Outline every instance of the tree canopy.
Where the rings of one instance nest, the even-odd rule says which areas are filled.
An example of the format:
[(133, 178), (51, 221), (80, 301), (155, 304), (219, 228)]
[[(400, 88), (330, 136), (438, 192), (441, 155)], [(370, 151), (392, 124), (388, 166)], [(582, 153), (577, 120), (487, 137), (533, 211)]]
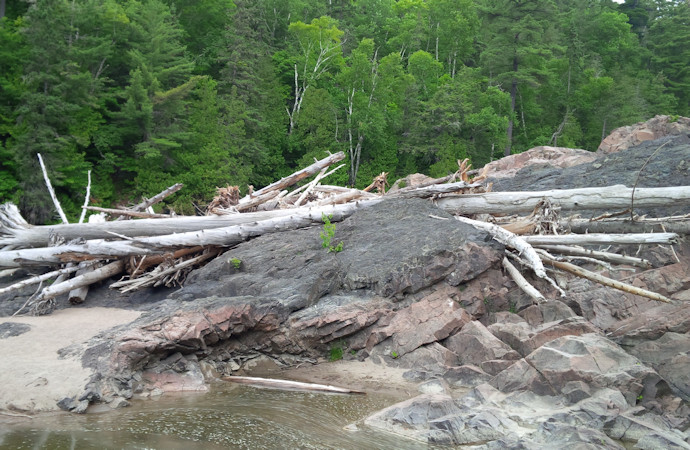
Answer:
[(36, 0), (29, 2), (4, 2), (0, 14), (0, 201), (15, 201), (31, 223), (48, 223), (56, 220), (39, 170), (36, 153), (43, 154), (60, 201), (71, 217), (77, 217), (86, 187), (87, 171), (92, 170), (91, 204), (101, 206), (125, 205), (181, 181), (187, 186), (164, 206), (190, 215), (210, 201), (216, 187), (231, 185), (260, 187), (330, 152), (345, 151), (348, 168), (331, 176), (328, 182), (363, 187), (383, 170), (396, 177), (417, 171), (440, 177), (457, 169), (457, 159), (469, 158), (476, 167), (507, 154), (521, 152), (537, 145), (560, 145), (594, 150), (611, 129), (660, 114), (690, 115), (690, 5), (687, 1), (627, 0), (622, 5), (609, 0), (255, 0)]

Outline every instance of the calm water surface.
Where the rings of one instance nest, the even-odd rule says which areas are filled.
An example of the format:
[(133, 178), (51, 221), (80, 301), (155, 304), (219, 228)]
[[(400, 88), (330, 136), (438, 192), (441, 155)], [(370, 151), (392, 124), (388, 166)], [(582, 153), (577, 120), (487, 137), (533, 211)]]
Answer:
[(210, 393), (165, 395), (157, 400), (137, 401), (130, 407), (104, 413), (91, 413), (86, 415), (58, 414), (13, 424), (0, 424), (0, 448), (5, 449), (349, 449), (428, 449), (426, 445), (384, 433), (374, 432), (359, 424), (354, 432), (344, 427), (400, 400), (382, 395), (344, 395), (272, 390), (227, 383), (214, 387)]

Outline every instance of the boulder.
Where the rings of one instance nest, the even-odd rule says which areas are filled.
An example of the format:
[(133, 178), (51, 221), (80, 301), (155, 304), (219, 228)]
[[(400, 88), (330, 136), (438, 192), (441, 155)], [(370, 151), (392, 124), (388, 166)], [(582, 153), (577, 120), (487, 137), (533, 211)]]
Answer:
[(658, 115), (653, 118), (645, 122), (640, 122), (633, 125), (621, 127), (614, 130), (601, 142), (596, 153), (607, 154), (618, 152), (639, 144), (643, 142), (657, 139), (671, 135), (690, 134), (690, 119), (685, 117), (673, 117), (665, 115)]
[(488, 176), (494, 179), (505, 178), (512, 178), (522, 169), (529, 166), (560, 168), (568, 167), (577, 165), (595, 160), (597, 155), (587, 150), (566, 148), (562, 147), (538, 146), (524, 152), (504, 157), (498, 160), (488, 163), (484, 167)]
[(526, 364), (545, 378), (549, 387), (559, 393), (570, 381), (582, 381), (592, 388), (611, 388), (621, 391), (630, 405), (636, 405), (638, 396), (647, 394), (647, 398), (656, 397), (658, 392), (668, 391), (666, 384), (654, 370), (642, 364), (640, 360), (628, 354), (615, 344), (602, 336), (592, 333), (579, 336), (564, 336), (543, 345), (525, 358)]
[(447, 348), (457, 354), (460, 365), (472, 365), (479, 366), (489, 374), (494, 375), (506, 367), (500, 367), (500, 364), (482, 364), (497, 360), (509, 360), (513, 361), (518, 359), (522, 356), (494, 336), (484, 325), (477, 321), (471, 321), (464, 326), (459, 332), (454, 334), (445, 340), (442, 344)]

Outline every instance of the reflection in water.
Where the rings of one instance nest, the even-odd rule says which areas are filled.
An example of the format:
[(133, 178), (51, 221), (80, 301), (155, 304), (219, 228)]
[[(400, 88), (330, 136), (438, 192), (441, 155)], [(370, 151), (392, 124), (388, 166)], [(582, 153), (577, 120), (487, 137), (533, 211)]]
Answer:
[(223, 384), (204, 394), (166, 395), (156, 401), (135, 402), (131, 407), (100, 414), (75, 415), (63, 414), (38, 418), (20, 425), (0, 427), (0, 448), (7, 449), (263, 449), (424, 449), (426, 445), (394, 436), (371, 431), (362, 426), (356, 431), (344, 430), (345, 426), (360, 419), (399, 400), (377, 395), (343, 395), (274, 390), (227, 384)]

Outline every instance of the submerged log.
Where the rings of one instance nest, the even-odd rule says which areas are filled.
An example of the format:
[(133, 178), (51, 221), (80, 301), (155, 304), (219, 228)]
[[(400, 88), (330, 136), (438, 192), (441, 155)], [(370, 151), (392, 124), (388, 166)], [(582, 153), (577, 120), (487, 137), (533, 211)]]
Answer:
[[(436, 200), (437, 205), (443, 209), (454, 214), (515, 214), (532, 212), (540, 200), (547, 197), (554, 206), (558, 206), (565, 210), (614, 210), (630, 208), (633, 189), (621, 185), (616, 186), (565, 190), (559, 190), (516, 192), (494, 192), (479, 194), (450, 195)], [(650, 188), (637, 188), (634, 192), (634, 207), (677, 207), (681, 205), (690, 205), (690, 186)]]
[(222, 380), (243, 384), (248, 384), (262, 387), (286, 390), (300, 390), (326, 392), (350, 394), (366, 394), (365, 392), (351, 389), (319, 384), (277, 379), (270, 379), (254, 377), (234, 376), (223, 376)]

